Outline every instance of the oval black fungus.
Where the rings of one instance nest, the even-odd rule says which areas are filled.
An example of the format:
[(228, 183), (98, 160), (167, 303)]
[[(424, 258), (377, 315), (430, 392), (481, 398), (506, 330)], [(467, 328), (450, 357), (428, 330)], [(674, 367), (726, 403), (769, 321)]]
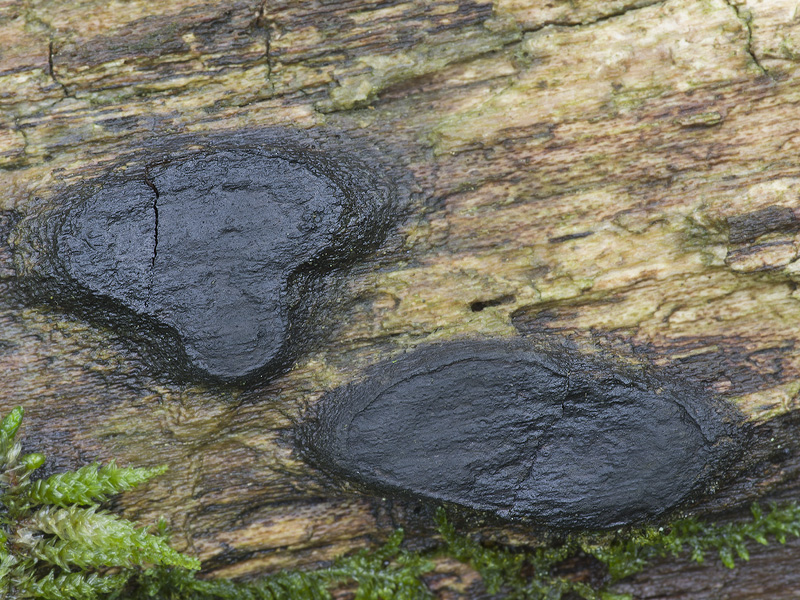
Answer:
[(150, 157), (126, 170), (71, 188), (55, 201), (59, 208), (25, 218), (16, 231), (17, 271), (34, 295), (118, 326), (152, 343), (161, 359), (181, 372), (222, 381), (237, 381), (257, 375), (272, 375), (286, 368), (319, 332), (315, 319), (325, 305), (323, 278), (355, 261), (379, 244), (397, 212), (392, 185), (354, 157), (352, 150), (325, 153), (281, 140), (271, 143), (241, 145), (217, 143), (187, 153)]
[(300, 440), (311, 461), (334, 475), (351, 480), (366, 489), (418, 499), (455, 504), (510, 520), (529, 521), (562, 528), (608, 528), (656, 517), (705, 488), (738, 451), (739, 413), (696, 390), (639, 374), (635, 380), (610, 366), (588, 361), (570, 353), (537, 352), (524, 341), (459, 341), (426, 347), (372, 368), (364, 381), (342, 387), (323, 398), (314, 417), (301, 428)]

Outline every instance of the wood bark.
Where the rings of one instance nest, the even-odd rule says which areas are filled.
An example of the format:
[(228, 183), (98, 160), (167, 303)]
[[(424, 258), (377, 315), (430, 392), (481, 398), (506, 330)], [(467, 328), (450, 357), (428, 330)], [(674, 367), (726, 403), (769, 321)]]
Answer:
[[(165, 514), (181, 547), (201, 557), (210, 575), (240, 577), (314, 565), (355, 549), (379, 543), (397, 524), (408, 528), (412, 544), (426, 544), (431, 533), (409, 507), (339, 489), (302, 461), (295, 451), (291, 428), (324, 392), (357, 377), (369, 365), (424, 342), (466, 336), (556, 336), (689, 377), (740, 407), (756, 429), (744, 473), (694, 510), (737, 515), (755, 498), (786, 498), (797, 488), (796, 414), (800, 406), (800, 200), (800, 78), (800, 21), (796, 4), (787, 0), (632, 0), (552, 2), (533, 0), (420, 0), (398, 1), (246, 0), (198, 2), (194, 0), (0, 0), (0, 226), (5, 240), (16, 214), (157, 136), (279, 127), (331, 130), (377, 148), (408, 174), (413, 206), (380, 252), (351, 273), (335, 330), (287, 374), (257, 389), (216, 388), (158, 377), (115, 331), (17, 300), (10, 249), (0, 246), (0, 412), (24, 405), (26, 445), (46, 451), (51, 471), (114, 458), (124, 465), (169, 464), (170, 474), (120, 499), (119, 508), (144, 523)], [(800, 586), (800, 542), (758, 550), (750, 563), (730, 573), (712, 561), (700, 568), (684, 560), (668, 560), (616, 587), (640, 598), (790, 598)], [(482, 597), (477, 574), (443, 558), (430, 584), (440, 597)], [(516, 544), (529, 534), (514, 531)]]

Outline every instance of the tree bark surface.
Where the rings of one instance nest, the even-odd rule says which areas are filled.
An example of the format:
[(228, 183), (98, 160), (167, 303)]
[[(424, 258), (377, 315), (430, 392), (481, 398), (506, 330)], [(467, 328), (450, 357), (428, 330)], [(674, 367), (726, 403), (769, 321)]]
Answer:
[[(553, 2), (506, 0), (312, 1), (0, 0), (0, 374), (0, 412), (24, 405), (26, 446), (46, 451), (50, 471), (113, 459), (125, 465), (169, 464), (169, 474), (119, 499), (119, 508), (144, 523), (166, 515), (179, 545), (203, 559), (207, 574), (238, 577), (306, 567), (381, 541), (397, 525), (407, 526), (412, 544), (426, 544), (431, 534), (404, 506), (340, 489), (304, 462), (295, 450), (292, 428), (323, 393), (358, 377), (365, 367), (426, 342), (469, 336), (564, 337), (630, 361), (674, 371), (737, 405), (755, 427), (756, 443), (744, 474), (696, 509), (700, 513), (742, 512), (755, 497), (788, 498), (796, 487), (799, 442), (795, 415), (800, 407), (800, 142), (800, 8), (789, 0), (632, 0)], [(256, 130), (273, 126), (332, 131), (378, 149), (408, 175), (411, 209), (378, 253), (350, 273), (334, 332), (271, 384), (245, 389), (183, 384), (155, 374), (116, 332), (18, 299), (11, 251), (5, 243), (15, 217), (151, 139), (174, 134)], [(800, 542), (756, 550), (750, 563), (730, 572), (713, 562), (666, 561), (616, 586), (638, 598), (795, 598), (800, 585)], [(430, 583), (440, 597), (483, 597), (477, 573), (442, 558)], [(524, 544), (525, 531), (495, 534)]]

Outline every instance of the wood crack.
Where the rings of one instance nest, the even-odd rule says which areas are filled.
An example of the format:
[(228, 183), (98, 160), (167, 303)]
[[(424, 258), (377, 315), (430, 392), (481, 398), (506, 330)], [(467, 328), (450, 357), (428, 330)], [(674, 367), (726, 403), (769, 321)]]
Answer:
[(534, 27), (528, 28), (523, 28), (522, 33), (535, 33), (547, 27), (555, 27), (572, 28), (584, 26), (589, 26), (623, 16), (629, 13), (634, 12), (657, 5), (661, 5), (665, 4), (667, 0), (653, 0), (644, 2), (632, 7), (626, 7), (608, 14), (584, 20), (546, 21)]
[(153, 246), (150, 269), (150, 280), (148, 286), (148, 296), (145, 305), (148, 304), (151, 296), (154, 277), (155, 265), (157, 257), (158, 248), (159, 214), (158, 204), (159, 192), (148, 172), (145, 175), (145, 182), (152, 190), (154, 194), (152, 206), (154, 221)]
[(28, 135), (24, 127), (20, 124), (20, 120), (17, 116), (14, 120), (14, 130), (18, 132), (22, 136), (23, 140), (23, 147), (21, 153), (23, 155), (27, 154), (30, 143)]
[(265, 49), (264, 58), (266, 61), (266, 78), (272, 92), (274, 92), (274, 83), (272, 80), (272, 74), (273, 68), (271, 50), (271, 23), (266, 14), (267, 2), (265, 0), (261, 4), (256, 22), (258, 29), (260, 29), (264, 37)]
[(74, 98), (74, 96), (63, 82), (59, 78), (56, 74), (54, 66), (54, 55), (53, 42), (51, 39), (48, 44), (48, 73), (53, 81), (62, 91), (65, 97)]
[(745, 51), (748, 55), (751, 61), (762, 75), (770, 76), (769, 72), (761, 63), (754, 51), (753, 46), (753, 37), (752, 24), (753, 18), (752, 13), (748, 10), (743, 10), (731, 0), (724, 0), (727, 5), (732, 9), (737, 18), (741, 23), (746, 33), (747, 38), (745, 45)]

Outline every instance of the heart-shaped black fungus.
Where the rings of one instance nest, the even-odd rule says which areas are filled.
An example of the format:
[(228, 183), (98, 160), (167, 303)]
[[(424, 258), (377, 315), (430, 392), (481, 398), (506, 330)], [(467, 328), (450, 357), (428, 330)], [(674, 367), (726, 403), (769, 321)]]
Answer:
[(452, 503), (510, 520), (532, 521), (563, 528), (608, 528), (656, 517), (705, 488), (739, 450), (738, 434), (740, 421), (737, 411), (690, 387), (643, 375), (627, 375), (615, 368), (568, 353), (537, 351), (525, 342), (502, 340), (457, 342), (425, 347), (371, 369), (364, 381), (342, 387), (322, 399), (317, 416), (301, 428), (300, 440), (312, 461), (329, 472), (376, 491), (432, 501)]
[(17, 270), (35, 296), (105, 321), (153, 342), (159, 357), (179, 371), (225, 381), (275, 374), (286, 368), (319, 333), (315, 318), (327, 303), (323, 278), (346, 267), (379, 244), (397, 212), (396, 195), (387, 181), (343, 149), (341, 155), (308, 149), (298, 144), (282, 142), (253, 145), (216, 144), (194, 151), (144, 159), (144, 163), (69, 189), (55, 201), (56, 208), (27, 217), (16, 231)]

